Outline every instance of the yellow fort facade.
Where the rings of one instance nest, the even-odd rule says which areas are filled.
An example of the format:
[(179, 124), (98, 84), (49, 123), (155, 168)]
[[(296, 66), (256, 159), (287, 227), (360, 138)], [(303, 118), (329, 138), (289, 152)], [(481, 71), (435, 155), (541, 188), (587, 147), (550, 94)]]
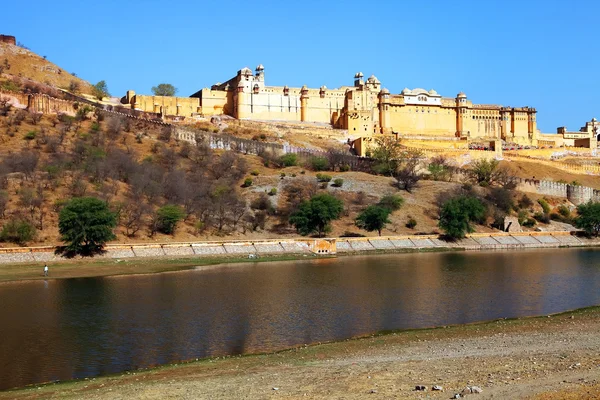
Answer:
[(377, 134), (396, 134), (402, 137), (416, 137), (440, 139), (503, 140), (523, 144), (530, 144), (537, 138), (536, 109), (528, 107), (515, 108), (498, 105), (475, 104), (462, 92), (455, 97), (443, 97), (434, 90), (414, 89), (405, 89), (399, 94), (390, 94), (373, 75), (365, 80), (362, 73), (355, 74), (353, 86), (345, 86), (332, 90), (324, 86), (318, 88), (275, 86), (265, 86), (264, 66), (259, 65), (254, 73), (248, 68), (240, 69), (235, 76), (227, 81), (199, 91), (187, 97), (144, 96), (129, 90), (122, 101), (135, 109), (169, 116), (192, 117), (207, 117), (224, 114), (240, 119), (271, 121), (309, 122), (331, 124), (334, 128), (347, 129), (351, 137), (368, 137)]

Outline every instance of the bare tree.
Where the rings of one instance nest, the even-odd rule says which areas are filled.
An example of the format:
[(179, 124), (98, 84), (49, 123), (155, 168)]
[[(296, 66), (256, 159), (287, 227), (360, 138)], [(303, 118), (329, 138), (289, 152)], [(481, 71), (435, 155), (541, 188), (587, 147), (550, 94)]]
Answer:
[(129, 237), (135, 236), (138, 231), (142, 228), (145, 216), (147, 216), (151, 208), (144, 203), (139, 201), (130, 200), (126, 202), (124, 206), (121, 210), (121, 222), (126, 231), (125, 234)]

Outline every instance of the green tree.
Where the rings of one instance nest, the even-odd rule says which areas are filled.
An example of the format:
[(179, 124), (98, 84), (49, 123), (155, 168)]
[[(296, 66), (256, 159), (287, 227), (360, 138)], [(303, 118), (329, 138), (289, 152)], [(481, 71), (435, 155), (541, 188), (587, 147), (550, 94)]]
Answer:
[(594, 202), (590, 201), (590, 202), (584, 204), (580, 204), (577, 208), (578, 216), (575, 220), (575, 224), (577, 228), (583, 229), (586, 233), (590, 235), (597, 236), (600, 234), (600, 202)]
[(3, 226), (0, 232), (0, 240), (6, 242), (10, 242), (22, 245), (30, 241), (34, 238), (35, 234), (35, 230), (34, 226), (30, 223), (26, 221), (18, 219), (11, 219)]
[(438, 226), (445, 231), (447, 236), (454, 239), (464, 237), (466, 233), (473, 232), (473, 228), (470, 222), (482, 220), (485, 215), (485, 207), (479, 199), (473, 197), (459, 196), (448, 200), (442, 207)]
[(158, 231), (166, 234), (170, 234), (174, 233), (177, 223), (182, 220), (186, 216), (182, 209), (178, 206), (174, 205), (165, 205), (157, 210), (156, 215), (156, 227)]
[(71, 256), (79, 254), (83, 256), (92, 256), (97, 253), (102, 252), (103, 247), (106, 242), (115, 238), (112, 229), (116, 227), (116, 218), (115, 213), (111, 212), (107, 203), (97, 198), (91, 197), (83, 197), (81, 198), (74, 198), (67, 202), (61, 210), (59, 216), (59, 232), (61, 235), (61, 240), (66, 243), (66, 246), (59, 248), (58, 252)]
[(360, 228), (370, 232), (377, 230), (380, 237), (381, 235), (381, 231), (385, 226), (386, 224), (391, 222), (389, 219), (390, 209), (377, 205), (373, 205), (368, 207), (359, 214), (355, 220), (355, 225)]
[(99, 100), (101, 100), (105, 97), (111, 96), (110, 95), (106, 82), (103, 80), (92, 86), (93, 95)]
[(157, 86), (151, 88), (152, 91), (155, 96), (173, 96), (177, 93), (178, 89), (173, 86), (173, 85), (166, 83), (162, 83)]
[(399, 165), (399, 161), (401, 157), (402, 150), (400, 146), (400, 141), (393, 137), (389, 136), (385, 136), (377, 139), (375, 147), (371, 151), (371, 158), (375, 160), (373, 169), (376, 173), (388, 176), (392, 176), (397, 170)]
[(308, 235), (316, 232), (321, 237), (330, 230), (329, 222), (339, 218), (343, 210), (343, 202), (330, 194), (322, 193), (314, 196), (309, 200), (301, 203), (298, 210), (291, 215), (289, 220), (291, 224), (295, 226), (298, 232), (302, 235)]
[(472, 180), (476, 183), (482, 186), (488, 186), (492, 184), (496, 179), (497, 175), (497, 168), (499, 165), (499, 161), (494, 159), (481, 159), (473, 162), (468, 172)]

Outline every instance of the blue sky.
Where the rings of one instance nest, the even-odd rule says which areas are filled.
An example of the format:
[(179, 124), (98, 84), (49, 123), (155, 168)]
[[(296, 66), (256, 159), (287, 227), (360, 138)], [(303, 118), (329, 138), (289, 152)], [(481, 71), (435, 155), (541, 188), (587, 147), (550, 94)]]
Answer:
[(392, 93), (399, 93), (404, 87), (434, 89), (444, 96), (454, 96), (462, 90), (476, 103), (537, 107), (539, 130), (554, 133), (558, 125), (577, 130), (593, 117), (600, 118), (600, 50), (598, 46), (600, 1), (460, 1), (314, 1), (186, 1), (106, 1), (98, 2), (64, 1), (35, 1), (3, 3), (3, 17), (0, 33), (13, 35), (32, 50), (69, 71), (93, 83), (106, 79), (111, 94), (121, 96), (129, 89), (148, 94), (152, 86), (164, 82), (173, 84), (184, 97), (200, 89), (230, 78), (242, 67), (264, 64), (267, 84), (310, 87), (351, 85), (355, 71), (361, 71), (367, 76), (375, 74)]

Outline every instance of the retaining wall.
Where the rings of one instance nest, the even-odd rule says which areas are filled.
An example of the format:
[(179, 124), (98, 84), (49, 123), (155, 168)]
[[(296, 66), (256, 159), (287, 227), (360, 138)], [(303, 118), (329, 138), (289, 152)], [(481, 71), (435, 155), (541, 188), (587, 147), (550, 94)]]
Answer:
[[(287, 254), (349, 254), (367, 252), (398, 251), (432, 249), (499, 250), (508, 249), (600, 246), (600, 239), (589, 239), (572, 235), (568, 232), (525, 232), (513, 233), (473, 234), (455, 242), (445, 242), (435, 235), (377, 237), (347, 238), (267, 240), (189, 243), (106, 245), (106, 253), (97, 257), (113, 259), (136, 258), (185, 257), (225, 257), (229, 256), (256, 257), (262, 255)], [(56, 262), (64, 259), (54, 254), (54, 247), (44, 247), (16, 248), (0, 248), (0, 264), (10, 264), (24, 262)]]

